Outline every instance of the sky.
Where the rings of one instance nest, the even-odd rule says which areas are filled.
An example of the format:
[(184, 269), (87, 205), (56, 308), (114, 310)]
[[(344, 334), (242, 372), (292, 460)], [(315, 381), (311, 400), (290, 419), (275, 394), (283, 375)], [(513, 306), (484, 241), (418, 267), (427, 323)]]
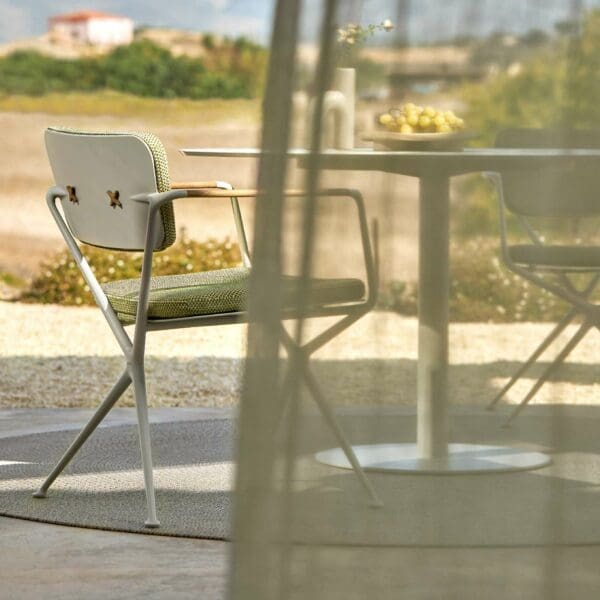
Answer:
[(48, 18), (53, 15), (79, 10), (91, 9), (131, 16), (137, 25), (161, 26), (212, 32), (231, 36), (246, 35), (260, 41), (267, 41), (271, 17), (271, 0), (0, 0), (0, 42), (39, 35), (45, 32)]
[[(0, 43), (42, 34), (46, 30), (47, 20), (50, 16), (76, 10), (93, 9), (130, 16), (139, 25), (161, 26), (211, 32), (221, 35), (236, 36), (245, 35), (261, 43), (269, 41), (273, 0), (0, 0)], [(417, 43), (452, 37), (458, 33), (485, 34), (496, 29), (521, 33), (531, 28), (552, 29), (554, 22), (568, 18), (572, 6), (580, 4), (585, 8), (600, 7), (600, 0), (339, 0), (353, 20), (358, 20), (364, 24), (381, 22), (384, 18), (391, 18), (412, 43)], [(318, 11), (324, 0), (304, 0), (303, 38), (308, 41), (315, 38)], [(399, 15), (399, 6), (405, 7), (406, 13)]]

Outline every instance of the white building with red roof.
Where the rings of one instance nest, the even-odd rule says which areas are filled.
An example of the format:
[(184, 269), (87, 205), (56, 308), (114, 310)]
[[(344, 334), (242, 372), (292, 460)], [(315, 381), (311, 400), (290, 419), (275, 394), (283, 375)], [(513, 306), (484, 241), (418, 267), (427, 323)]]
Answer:
[(108, 46), (125, 45), (133, 42), (134, 30), (134, 21), (128, 17), (91, 10), (86, 10), (50, 17), (49, 22), (49, 32), (51, 37), (57, 41), (98, 46)]

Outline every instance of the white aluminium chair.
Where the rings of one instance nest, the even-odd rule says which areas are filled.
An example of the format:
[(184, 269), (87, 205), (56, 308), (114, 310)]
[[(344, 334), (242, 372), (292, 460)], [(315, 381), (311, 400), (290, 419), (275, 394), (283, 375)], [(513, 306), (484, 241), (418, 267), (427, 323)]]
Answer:
[[(600, 202), (599, 197), (600, 173), (595, 166), (577, 166), (568, 164), (560, 168), (487, 173), (496, 188), (499, 202), (501, 251), (503, 260), (508, 269), (567, 303), (570, 307), (562, 318), (498, 393), (487, 407), (491, 411), (514, 385), (537, 361), (566, 328), (579, 317), (581, 324), (553, 360), (543, 369), (542, 373), (509, 416), (506, 425), (510, 424), (565, 361), (571, 353), (592, 328), (600, 329), (600, 307), (592, 296), (600, 281), (600, 245), (546, 243), (544, 236), (530, 223), (531, 219), (542, 218), (548, 221), (574, 224), (585, 219), (597, 221), (600, 216)], [(513, 148), (575, 148), (600, 149), (600, 131), (513, 128), (501, 131), (496, 138), (496, 147)], [(527, 235), (527, 243), (513, 244), (510, 238), (507, 223), (507, 214), (511, 214)], [(573, 280), (573, 276), (588, 276), (585, 285)]]
[[(134, 386), (147, 505), (146, 527), (159, 527), (156, 512), (144, 366), (145, 342), (148, 331), (240, 323), (248, 320), (246, 309), (251, 260), (237, 198), (258, 196), (256, 190), (232, 190), (231, 185), (221, 182), (170, 184), (165, 150), (159, 140), (151, 134), (81, 132), (64, 129), (49, 128), (45, 135), (46, 146), (56, 185), (47, 191), (47, 204), (78, 266), (124, 355), (125, 363), (123, 372), (89, 422), (78, 435), (34, 496), (44, 499), (51, 485), (129, 386)], [(369, 311), (376, 301), (377, 278), (362, 198), (356, 190), (335, 189), (318, 192), (322, 196), (351, 198), (357, 206), (366, 273), (366, 284), (360, 279), (311, 279), (309, 283), (309, 309), (302, 310), (302, 316), (340, 316), (340, 320), (300, 348), (282, 329), (282, 342), (288, 353), (301, 353), (304, 380), (328, 425), (335, 435), (373, 505), (381, 505), (377, 495), (362, 469), (331, 408), (318, 386), (307, 359), (310, 355)], [(190, 197), (230, 199), (243, 261), (242, 266), (231, 269), (157, 277), (151, 275), (153, 253), (165, 249), (175, 241), (174, 200)], [(141, 278), (99, 284), (76, 241), (113, 250), (143, 251)], [(283, 281), (283, 318), (296, 318), (301, 314), (293, 306), (300, 279), (286, 276)], [(125, 325), (135, 325), (132, 340), (125, 329)]]

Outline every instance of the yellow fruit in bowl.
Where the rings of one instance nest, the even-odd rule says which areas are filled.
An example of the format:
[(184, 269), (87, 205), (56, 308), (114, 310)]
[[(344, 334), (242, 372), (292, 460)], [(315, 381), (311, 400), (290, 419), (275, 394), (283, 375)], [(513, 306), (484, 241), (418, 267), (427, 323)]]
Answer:
[(413, 133), (432, 133), (449, 134), (464, 129), (465, 125), (464, 120), (456, 116), (453, 111), (438, 110), (431, 106), (422, 107), (408, 101), (402, 107), (392, 107), (386, 112), (379, 115), (376, 120), (377, 124), (391, 132), (404, 134)]
[(438, 127), (442, 126), (447, 124), (446, 119), (443, 114), (437, 114), (433, 120), (433, 123)]
[(418, 124), (420, 128), (424, 129), (428, 129), (431, 125), (432, 121), (429, 115), (424, 114), (422, 115), (421, 115), (418, 121)]
[(388, 113), (384, 113), (379, 116), (379, 123), (384, 126), (390, 124), (394, 121), (393, 117), (389, 114)]
[(414, 111), (407, 114), (407, 122), (410, 126), (415, 127), (419, 124), (419, 117), (418, 112)]
[(455, 127), (458, 120), (458, 119), (452, 112), (450, 115), (446, 115), (446, 120), (447, 122), (451, 127)]

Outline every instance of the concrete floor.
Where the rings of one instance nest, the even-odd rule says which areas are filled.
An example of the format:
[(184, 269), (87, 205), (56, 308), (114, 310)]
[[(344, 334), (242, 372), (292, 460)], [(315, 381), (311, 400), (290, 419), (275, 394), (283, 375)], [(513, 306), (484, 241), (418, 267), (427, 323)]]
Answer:
[[(584, 546), (545, 550), (533, 547), (515, 548), (439, 548), (313, 547), (304, 546), (294, 549), (295, 563), (303, 575), (289, 598), (298, 599), (384, 599), (503, 600), (507, 598), (529, 600), (591, 600), (600, 597), (600, 546)], [(225, 542), (149, 536), (58, 526), (0, 517), (0, 600), (37, 598), (69, 600), (82, 598), (149, 599), (200, 598), (204, 600), (220, 600), (226, 597), (229, 544)], [(49, 430), (81, 427), (90, 410), (44, 409), (40, 410), (0, 410), (0, 448), (2, 438)], [(230, 417), (232, 412), (212, 409), (160, 409), (152, 411), (155, 422), (190, 418)], [(133, 422), (133, 409), (120, 409), (113, 412), (107, 425)], [(341, 594), (340, 581), (350, 583)]]
[(228, 543), (221, 542), (138, 535), (50, 525), (0, 517), (0, 599), (7, 600), (38, 598), (67, 600), (92, 599), (176, 599), (199, 598), (206, 600), (221, 600), (225, 595)]
[[(222, 600), (226, 594), (228, 543), (220, 542), (127, 534), (42, 524), (0, 517), (0, 600), (25, 600), (42, 597), (48, 600), (111, 599), (183, 599)], [(362, 574), (349, 597), (345, 586), (346, 598), (365, 598), (366, 592), (376, 599), (445, 600), (517, 600), (596, 600), (600, 594), (600, 576), (597, 569), (600, 553), (599, 547), (574, 547), (559, 550), (551, 557), (534, 548), (510, 549), (367, 549), (363, 548), (304, 550), (298, 560), (313, 571), (313, 581), (319, 580), (319, 593), (305, 580), (304, 591), (293, 598), (339, 598), (339, 583)]]
[[(225, 597), (228, 543), (215, 541), (149, 536), (52, 525), (0, 517), (0, 600), (26, 600), (43, 596), (45, 600), (108, 599), (176, 599), (199, 598), (206, 600), (220, 600)], [(64, 409), (0, 410), (0, 438), (67, 429), (79, 430), (93, 411)], [(230, 418), (233, 411), (226, 409), (159, 409), (151, 411), (151, 421), (158, 422), (205, 418)], [(115, 408), (101, 426), (113, 426), (135, 422), (135, 410)]]

